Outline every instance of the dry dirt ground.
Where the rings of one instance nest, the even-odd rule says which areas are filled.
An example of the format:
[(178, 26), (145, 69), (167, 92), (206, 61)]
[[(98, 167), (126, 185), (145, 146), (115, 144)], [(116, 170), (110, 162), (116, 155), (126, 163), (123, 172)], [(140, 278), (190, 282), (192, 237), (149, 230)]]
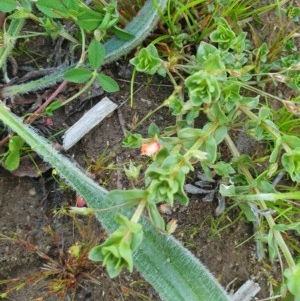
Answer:
[[(28, 279), (28, 285), (8, 295), (4, 300), (24, 301), (39, 300), (58, 300), (57, 296), (51, 294), (47, 297), (46, 278), (36, 284), (29, 279), (38, 274), (47, 261), (29, 248), (33, 246), (59, 263), (61, 250), (66, 254), (69, 247), (82, 239), (78, 232), (74, 219), (54, 212), (66, 206), (75, 205), (75, 194), (66, 188), (58, 178), (52, 175), (51, 170), (45, 171), (41, 177), (32, 177), (33, 173), (29, 167), (25, 166), (21, 177), (7, 172), (0, 166), (0, 234), (24, 240), (23, 244), (4, 239), (0, 240), (0, 281), (17, 278)], [(203, 202), (203, 195), (192, 195), (188, 207), (176, 207), (165, 215), (166, 220), (177, 218), (179, 226), (174, 235), (203, 262), (228, 291), (234, 291), (250, 278), (262, 286), (257, 298), (268, 298), (271, 284), (278, 275), (277, 266), (270, 266), (268, 262), (258, 262), (256, 258), (255, 244), (252, 225), (247, 223), (236, 208), (229, 209), (220, 219), (215, 216), (216, 202)], [(108, 96), (121, 107), (95, 128), (71, 149), (66, 154), (84, 169), (93, 166), (93, 176), (98, 183), (110, 189), (117, 188), (127, 188), (129, 184), (124, 175), (119, 169), (131, 159), (137, 163), (145, 161), (138, 150), (124, 149), (120, 145), (124, 136), (123, 129), (129, 130), (148, 113), (159, 105), (171, 93), (171, 87), (160, 78), (151, 79), (140, 76), (136, 79), (133, 107), (129, 107), (129, 90), (131, 71), (126, 60), (105, 67), (105, 72), (114, 76), (120, 86), (120, 92)], [(67, 293), (63, 300), (74, 300), (104, 301), (123, 300), (133, 301), (151, 300), (156, 301), (161, 300), (153, 289), (135, 271), (132, 275), (126, 272), (116, 279), (110, 280), (100, 265), (92, 265), (82, 269), (90, 278), (80, 274), (74, 283), (78, 285), (74, 299), (71, 293)], [(97, 91), (98, 96), (90, 99), (81, 99), (80, 103), (58, 111), (53, 116), (53, 125), (49, 126), (40, 121), (36, 126), (47, 136), (69, 127), (105, 95)], [(146, 135), (149, 123), (154, 122), (161, 128), (173, 122), (172, 118), (166, 109), (162, 109), (153, 115), (134, 131)], [(77, 224), (81, 230), (88, 231), (92, 229), (96, 236), (95, 241), (99, 241), (104, 234), (100, 224), (83, 217), (77, 217)], [(42, 64), (52, 46), (49, 41), (39, 40), (36, 63)], [(19, 67), (31, 65), (30, 57), (18, 59)], [(69, 87), (61, 94), (67, 98), (75, 87)], [(0, 294), (13, 284), (11, 283), (0, 285)], [(23, 97), (32, 100), (38, 99), (37, 93)], [(196, 177), (192, 174), (188, 181), (193, 184)], [(96, 165), (97, 158), (102, 158), (101, 164)], [(24, 104), (21, 98), (22, 108), (33, 104)], [(55, 234), (49, 235), (49, 225)], [(40, 93), (51, 94), (52, 89)], [(226, 148), (220, 150), (226, 157)], [(226, 208), (230, 208), (232, 204), (228, 202)], [(90, 234), (84, 233), (85, 240)], [(56, 142), (61, 142), (59, 135)], [(85, 229), (89, 222), (89, 230)]]

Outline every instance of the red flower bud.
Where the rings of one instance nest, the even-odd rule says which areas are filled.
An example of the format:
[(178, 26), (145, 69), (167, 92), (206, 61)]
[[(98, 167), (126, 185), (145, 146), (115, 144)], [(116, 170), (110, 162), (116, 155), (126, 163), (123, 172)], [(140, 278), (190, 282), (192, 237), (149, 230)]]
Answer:
[(80, 208), (83, 207), (87, 206), (86, 205), (86, 202), (84, 198), (78, 195), (76, 195), (76, 206)]

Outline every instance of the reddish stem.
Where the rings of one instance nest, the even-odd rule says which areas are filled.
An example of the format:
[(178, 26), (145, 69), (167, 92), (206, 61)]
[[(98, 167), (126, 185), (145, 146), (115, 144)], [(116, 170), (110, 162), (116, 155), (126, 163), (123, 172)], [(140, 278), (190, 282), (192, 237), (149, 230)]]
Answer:
[(3, 26), (6, 16), (6, 14), (2, 12), (0, 12), (0, 28), (3, 28)]
[(45, 109), (57, 96), (67, 84), (68, 83), (67, 81), (63, 81), (59, 86), (45, 102), (31, 115), (24, 121), (25, 124), (29, 124), (36, 120), (44, 111)]
[[(48, 105), (52, 102), (68, 83), (67, 81), (63, 81), (58, 87), (44, 103), (31, 115), (24, 121), (25, 124), (29, 124), (36, 120), (36, 119), (40, 117), (40, 116)], [(0, 149), (9, 141), (10, 135), (5, 136), (0, 142)]]

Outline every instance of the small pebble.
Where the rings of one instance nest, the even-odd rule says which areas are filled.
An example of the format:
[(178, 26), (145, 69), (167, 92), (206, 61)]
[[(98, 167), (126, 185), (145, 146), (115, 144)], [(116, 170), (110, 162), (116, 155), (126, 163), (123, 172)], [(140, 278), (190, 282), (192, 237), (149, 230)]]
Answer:
[(31, 196), (35, 196), (37, 193), (35, 188), (31, 188), (29, 191), (29, 195)]

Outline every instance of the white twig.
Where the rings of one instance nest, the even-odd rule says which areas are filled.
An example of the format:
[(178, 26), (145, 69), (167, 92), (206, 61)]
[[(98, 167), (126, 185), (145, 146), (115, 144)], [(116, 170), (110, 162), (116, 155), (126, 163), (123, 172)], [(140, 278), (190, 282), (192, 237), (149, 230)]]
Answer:
[(251, 280), (248, 280), (233, 294), (232, 298), (231, 296), (232, 301), (250, 301), (252, 298), (256, 296), (256, 295), (261, 289), (259, 285)]
[(63, 146), (65, 150), (69, 149), (75, 144), (85, 135), (92, 129), (97, 125), (108, 115), (114, 111), (117, 107), (117, 105), (111, 101), (108, 97), (104, 97), (102, 100), (87, 112), (72, 126), (66, 131), (64, 135)]

